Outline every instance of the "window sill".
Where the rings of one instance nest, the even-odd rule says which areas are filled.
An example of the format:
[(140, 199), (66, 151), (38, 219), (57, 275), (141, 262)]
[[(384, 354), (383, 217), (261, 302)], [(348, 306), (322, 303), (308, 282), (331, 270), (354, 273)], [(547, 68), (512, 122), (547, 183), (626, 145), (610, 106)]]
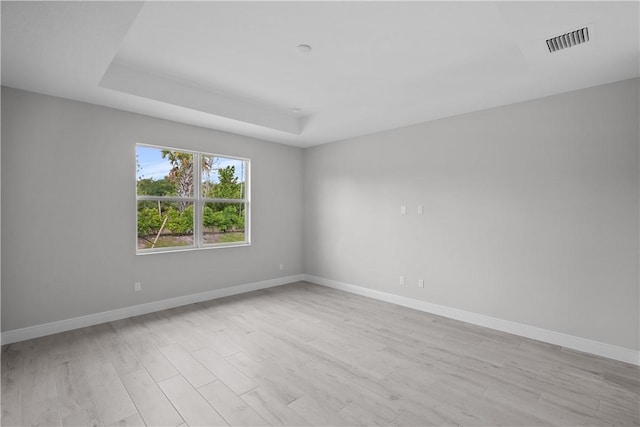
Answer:
[(222, 249), (238, 247), (242, 247), (251, 246), (251, 242), (239, 242), (237, 243), (232, 243), (216, 245), (206, 245), (199, 247), (192, 246), (184, 247), (178, 247), (163, 249), (158, 249), (136, 250), (136, 255), (144, 255), (161, 254), (181, 252), (198, 251), (205, 250), (218, 249)]

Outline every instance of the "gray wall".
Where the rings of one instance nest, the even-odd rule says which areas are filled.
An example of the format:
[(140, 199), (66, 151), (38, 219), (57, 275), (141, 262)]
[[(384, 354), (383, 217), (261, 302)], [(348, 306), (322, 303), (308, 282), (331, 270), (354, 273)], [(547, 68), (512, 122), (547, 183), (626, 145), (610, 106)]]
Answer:
[[(8, 330), (301, 272), (638, 350), (639, 346), (639, 178), (638, 79), (465, 115), (303, 150), (101, 107), (9, 89), (2, 88), (2, 330)], [(155, 143), (252, 158), (253, 246), (247, 247), (135, 256), (135, 142)], [(133, 293), (133, 281), (143, 281), (143, 293)], [(407, 285), (398, 285), (400, 274), (407, 276)], [(401, 204), (408, 205), (408, 214), (400, 215)], [(417, 204), (424, 205), (424, 215), (417, 215)], [(416, 287), (419, 278), (425, 279), (425, 289)]]
[[(320, 146), (305, 151), (305, 273), (633, 349), (639, 349), (639, 135), (638, 78), (556, 96), (450, 118)], [(419, 278), (426, 280), (424, 290), (416, 286)], [(418, 204), (424, 204), (424, 215), (416, 214)], [(400, 215), (400, 205), (408, 206), (408, 214)], [(399, 276), (406, 275), (407, 284), (399, 286)]]
[[(142, 303), (301, 273), (303, 264), (302, 253), (302, 150), (290, 147), (67, 100), (2, 88), (2, 330), (11, 330)], [(135, 145), (143, 142), (252, 158), (252, 246), (244, 247), (135, 256)], [(133, 293), (133, 281), (142, 281), (143, 293)], [(279, 263), (284, 263), (285, 271), (279, 271)]]

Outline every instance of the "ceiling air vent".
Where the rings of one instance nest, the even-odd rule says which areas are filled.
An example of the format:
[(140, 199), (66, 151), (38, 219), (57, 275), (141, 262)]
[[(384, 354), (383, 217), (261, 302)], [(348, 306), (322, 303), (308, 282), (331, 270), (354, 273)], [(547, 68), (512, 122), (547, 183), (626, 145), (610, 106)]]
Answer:
[(551, 53), (583, 43), (589, 41), (589, 35), (588, 26), (580, 29), (567, 33), (551, 38), (546, 40), (546, 43), (550, 53)]

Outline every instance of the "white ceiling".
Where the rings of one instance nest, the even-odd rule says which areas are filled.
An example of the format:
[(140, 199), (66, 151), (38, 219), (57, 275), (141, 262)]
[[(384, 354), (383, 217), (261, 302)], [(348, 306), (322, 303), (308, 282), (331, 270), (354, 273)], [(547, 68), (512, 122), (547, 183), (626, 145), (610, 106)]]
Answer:
[[(303, 147), (602, 84), (639, 76), (639, 2), (180, 2), (2, 2), (2, 85), (57, 96)], [(592, 39), (588, 43), (549, 54), (545, 39), (588, 25)], [(312, 52), (302, 54), (296, 46), (310, 44)]]

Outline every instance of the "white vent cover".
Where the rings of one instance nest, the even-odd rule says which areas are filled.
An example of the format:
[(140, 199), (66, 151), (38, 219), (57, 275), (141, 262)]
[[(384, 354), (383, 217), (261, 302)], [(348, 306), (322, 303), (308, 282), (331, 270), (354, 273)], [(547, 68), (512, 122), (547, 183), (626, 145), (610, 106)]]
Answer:
[(588, 26), (580, 29), (557, 36), (546, 40), (546, 43), (550, 53), (551, 53), (580, 44), (584, 43), (589, 41), (589, 33)]

